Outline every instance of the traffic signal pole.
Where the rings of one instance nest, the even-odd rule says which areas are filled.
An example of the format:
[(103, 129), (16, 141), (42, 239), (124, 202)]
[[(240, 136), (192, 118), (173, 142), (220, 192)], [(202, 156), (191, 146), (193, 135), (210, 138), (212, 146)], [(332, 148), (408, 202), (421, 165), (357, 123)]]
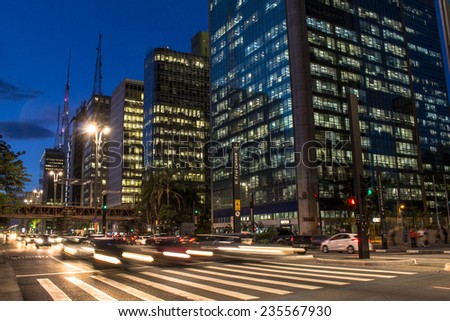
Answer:
[(369, 231), (368, 216), (366, 205), (366, 195), (363, 194), (362, 181), (364, 177), (363, 166), (361, 142), (361, 134), (359, 122), (358, 101), (356, 95), (349, 95), (349, 104), (348, 112), (350, 124), (350, 132), (352, 155), (352, 167), (354, 191), (357, 203), (356, 206), (355, 214), (358, 232), (358, 247), (359, 259), (366, 259), (370, 258), (369, 245), (369, 238), (368, 233)]

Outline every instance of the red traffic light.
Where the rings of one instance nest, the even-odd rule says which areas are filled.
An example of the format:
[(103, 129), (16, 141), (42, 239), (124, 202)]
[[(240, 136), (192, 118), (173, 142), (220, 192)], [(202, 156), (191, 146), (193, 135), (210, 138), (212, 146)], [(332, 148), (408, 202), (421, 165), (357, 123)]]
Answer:
[(354, 197), (350, 197), (350, 199), (349, 197), (347, 201), (348, 203), (348, 204), (353, 206), (356, 205), (357, 202), (355, 198)]
[(319, 194), (318, 193), (314, 193), (313, 196), (316, 201), (319, 199)]

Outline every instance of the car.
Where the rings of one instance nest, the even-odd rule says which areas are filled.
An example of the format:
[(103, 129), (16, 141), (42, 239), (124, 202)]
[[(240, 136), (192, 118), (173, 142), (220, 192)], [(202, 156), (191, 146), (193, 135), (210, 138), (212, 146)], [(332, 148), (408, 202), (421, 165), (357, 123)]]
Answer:
[(161, 233), (159, 234), (154, 234), (148, 237), (146, 241), (146, 245), (150, 245), (153, 246), (158, 245), (160, 242), (165, 241), (169, 241), (176, 240), (179, 238), (176, 236), (169, 235), (165, 233)]
[[(322, 242), (320, 249), (322, 252), (327, 253), (331, 251), (347, 252), (351, 254), (355, 253), (359, 249), (358, 244), (359, 240), (358, 239), (358, 235), (353, 233), (340, 233), (335, 235)], [(369, 250), (372, 251), (373, 249), (372, 245), (369, 241)]]
[(134, 241), (135, 244), (140, 245), (146, 245), (146, 242), (149, 237), (150, 236), (138, 236)]
[(330, 238), (330, 236), (328, 235), (313, 235), (311, 239), (311, 247), (316, 247), (320, 248), (322, 242)]
[(124, 267), (126, 263), (122, 258), (123, 250), (122, 248), (118, 246), (119, 243), (117, 239), (108, 237), (102, 237), (100, 238), (95, 238), (91, 239), (94, 249), (93, 261), (94, 268), (98, 269), (116, 267)]
[(34, 241), (37, 236), (32, 234), (29, 234), (25, 236), (24, 241), (25, 245), (28, 246), (30, 244), (35, 244), (35, 242)]
[(49, 241), (53, 244), (58, 244), (62, 243), (63, 239), (62, 237), (56, 234), (50, 234), (49, 237)]
[(50, 247), (52, 246), (52, 242), (50, 240), (50, 236), (48, 235), (40, 235), (34, 239), (35, 246), (39, 249), (39, 247), (46, 246)]
[(95, 249), (92, 241), (86, 237), (72, 236), (74, 237), (67, 237), (63, 240), (62, 244), (61, 255), (63, 259), (68, 259), (72, 258), (81, 259), (88, 259), (93, 257)]

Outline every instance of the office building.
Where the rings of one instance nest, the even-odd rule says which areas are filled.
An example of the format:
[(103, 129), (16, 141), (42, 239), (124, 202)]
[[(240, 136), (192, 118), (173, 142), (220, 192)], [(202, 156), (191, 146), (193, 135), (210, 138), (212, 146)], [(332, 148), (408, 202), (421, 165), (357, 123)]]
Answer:
[[(208, 57), (172, 50), (168, 48), (155, 48), (148, 53), (145, 59), (144, 80), (144, 136), (143, 140), (145, 150), (144, 159), (145, 171), (148, 173), (168, 168), (172, 170), (174, 181), (181, 182), (191, 190), (195, 190), (202, 203), (207, 204), (208, 188), (208, 172), (205, 167), (203, 155), (203, 147), (209, 136), (209, 66)], [(195, 48), (202, 48), (200, 44)], [(203, 39), (200, 35), (197, 39)], [(189, 204), (185, 206), (193, 206)]]
[(140, 198), (143, 168), (143, 147), (142, 143), (143, 135), (143, 114), (144, 86), (143, 81), (124, 79), (113, 92), (111, 98), (111, 112), (109, 141), (117, 145), (111, 147), (117, 153), (118, 159), (114, 158), (108, 167), (108, 192), (107, 201), (108, 207), (119, 206), (124, 204), (133, 206), (139, 202)]
[[(436, 204), (428, 192), (429, 173), (449, 172), (447, 151), (450, 140), (449, 111), (434, 1), (381, 0), (377, 1), (294, 0), (257, 2), (237, 0), (212, 0), (210, 4), (212, 125), (213, 140), (218, 141), (226, 152), (234, 141), (242, 144), (241, 155), (250, 160), (241, 165), (241, 204), (244, 223), (249, 220), (250, 198), (254, 198), (255, 221), (260, 227), (286, 225), (307, 233), (318, 233), (320, 228), (326, 233), (333, 233), (336, 228), (355, 230), (356, 215), (346, 202), (349, 195), (362, 193), (352, 190), (352, 138), (350, 134), (349, 108), (358, 108), (361, 136), (361, 151), (364, 168), (363, 178), (375, 187), (377, 166), (384, 186), (384, 205), (390, 224), (414, 225), (420, 215), (428, 223), (437, 220), (429, 210)], [(224, 228), (231, 223), (233, 203), (230, 169), (225, 162), (213, 171), (213, 204), (216, 228)], [(379, 216), (376, 207), (368, 209), (370, 217)]]
[(61, 149), (53, 148), (47, 148), (43, 153), (40, 160), (40, 171), (39, 184), (42, 190), (41, 200), (42, 204), (55, 205), (61, 205), (63, 202), (63, 189), (62, 191), (65, 166), (65, 153)]

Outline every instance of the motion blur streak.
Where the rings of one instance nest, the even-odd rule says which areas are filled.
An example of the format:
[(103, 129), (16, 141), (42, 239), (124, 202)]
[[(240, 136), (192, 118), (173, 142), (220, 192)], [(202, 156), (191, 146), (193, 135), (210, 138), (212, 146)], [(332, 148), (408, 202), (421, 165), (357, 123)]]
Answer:
[(150, 263), (155, 261), (154, 260), (153, 257), (149, 255), (140, 254), (129, 252), (124, 252), (122, 255), (123, 258), (126, 258)]

